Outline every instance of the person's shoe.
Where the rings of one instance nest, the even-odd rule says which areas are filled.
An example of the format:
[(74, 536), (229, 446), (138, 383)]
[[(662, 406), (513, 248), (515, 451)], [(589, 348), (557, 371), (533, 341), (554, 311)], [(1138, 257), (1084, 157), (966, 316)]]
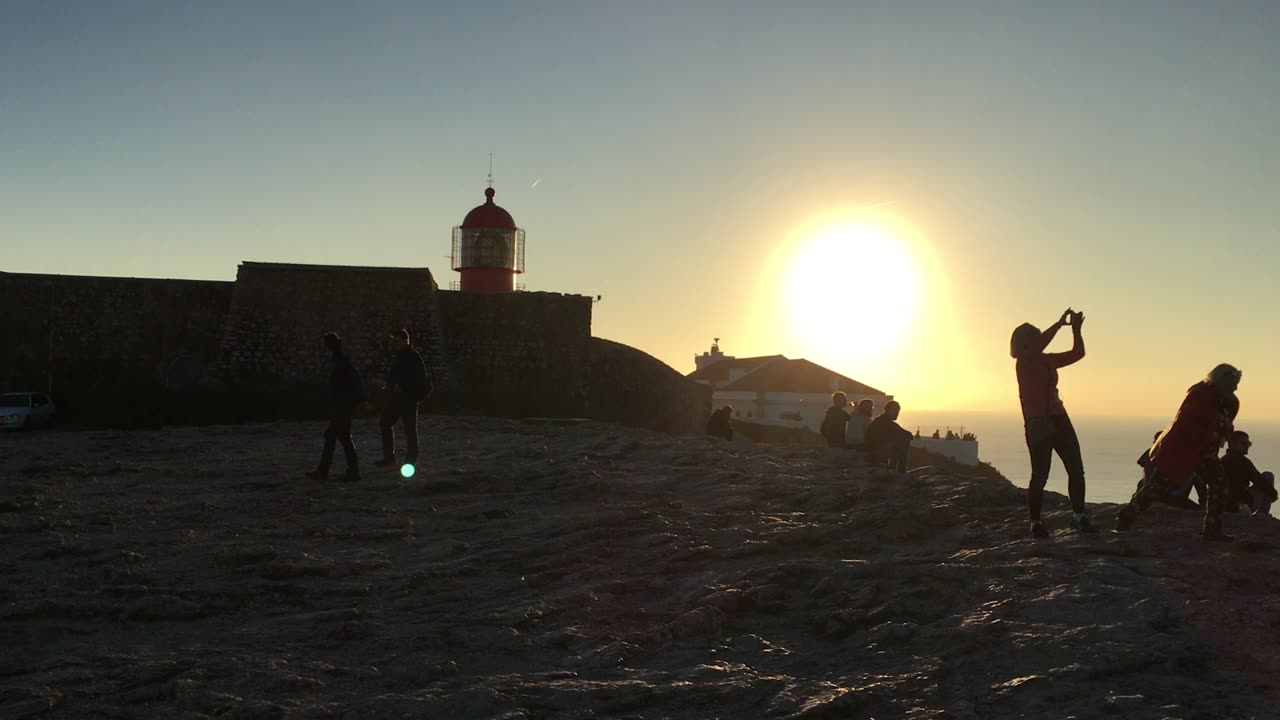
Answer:
[(315, 469), (306, 473), (306, 477), (311, 480), (324, 481), (328, 478), (328, 470)]
[(1116, 516), (1115, 523), (1115, 530), (1119, 532), (1125, 532), (1131, 529), (1136, 519), (1136, 514), (1132, 508), (1127, 506)]
[(1042, 522), (1037, 521), (1031, 524), (1031, 536), (1036, 539), (1041, 539), (1048, 538), (1049, 534)]
[(1235, 541), (1236, 537), (1224, 534), (1219, 526), (1216, 528), (1206, 528), (1202, 533), (1202, 541), (1207, 542), (1218, 542), (1229, 543)]
[(348, 468), (341, 478), (342, 481), (347, 482), (361, 481), (361, 476), (357, 468)]
[(396, 461), (394, 457), (384, 457), (374, 463), (374, 466), (380, 468), (389, 468), (397, 465)]
[(1082, 514), (1073, 514), (1072, 520), (1070, 525), (1071, 529), (1083, 534), (1090, 534), (1097, 533), (1098, 529), (1092, 524), (1086, 515)]

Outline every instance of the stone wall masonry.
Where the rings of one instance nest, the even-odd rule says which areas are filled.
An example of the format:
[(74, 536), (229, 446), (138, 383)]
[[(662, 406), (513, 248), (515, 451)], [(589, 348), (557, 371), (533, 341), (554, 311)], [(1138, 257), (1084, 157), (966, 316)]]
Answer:
[(144, 393), (157, 389), (186, 389), (199, 383), (216, 359), (232, 290), (231, 282), (159, 279), (0, 273), (0, 390), (47, 390), (50, 378), (61, 407), (68, 408), (98, 397), (131, 391)]
[(588, 416), (594, 419), (682, 434), (698, 434), (704, 432), (711, 400), (711, 389), (686, 377), (659, 360), (633, 347), (600, 338), (592, 338), (590, 354)]
[(444, 363), (452, 375), (443, 402), (451, 411), (476, 414), (524, 416), (581, 416), (586, 412), (587, 378), (592, 305), (590, 297), (541, 292), (493, 293), (438, 291), (436, 295)]
[(387, 332), (404, 326), (431, 369), (435, 390), (425, 406), (428, 411), (505, 416), (589, 417), (673, 432), (701, 432), (710, 400), (706, 390), (642, 351), (591, 337), (591, 297), (553, 293), (488, 293), (441, 291), (427, 268), (372, 268), (244, 262), (234, 282), (0, 273), (0, 390), (46, 390), (51, 366), (54, 398), (68, 420), (94, 425), (156, 425), (168, 422), (222, 422), (256, 418), (314, 417), (324, 412), (329, 363), (320, 338), (329, 330), (340, 333), (349, 356), (363, 375), (373, 405), (389, 362)]
[(224, 385), (256, 387), (324, 386), (328, 380), (328, 358), (321, 337), (331, 330), (342, 336), (345, 350), (361, 373), (370, 392), (380, 386), (388, 364), (387, 334), (393, 329), (407, 328), (414, 346), (429, 351), (433, 333), (431, 311), (435, 282), (427, 268), (376, 268), (244, 262), (239, 268), (222, 343), (217, 379)]

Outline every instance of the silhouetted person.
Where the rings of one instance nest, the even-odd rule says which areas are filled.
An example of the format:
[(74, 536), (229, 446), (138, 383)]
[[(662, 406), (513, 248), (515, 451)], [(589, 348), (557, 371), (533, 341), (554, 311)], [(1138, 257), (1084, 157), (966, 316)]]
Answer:
[(731, 418), (733, 413), (733, 409), (731, 405), (725, 405), (712, 413), (706, 428), (706, 434), (712, 436), (732, 441), (734, 432), (732, 426)]
[(845, 409), (848, 405), (847, 396), (842, 392), (835, 392), (832, 396), (832, 406), (828, 408), (820, 427), (820, 433), (826, 440), (829, 447), (844, 447), (846, 426), (849, 416)]
[[(1040, 538), (1049, 536), (1041, 521), (1044, 489), (1051, 469), (1053, 453), (1057, 453), (1068, 473), (1068, 489), (1073, 512), (1071, 529), (1085, 533), (1097, 532), (1085, 514), (1085, 482), (1084, 469), (1078, 437), (1058, 393), (1058, 369), (1079, 361), (1086, 354), (1081, 330), (1086, 316), (1068, 309), (1057, 322), (1043, 332), (1029, 323), (1018, 326), (1012, 334), (1010, 352), (1016, 360), (1016, 370), (1025, 430), (1025, 437), (1031, 461), (1031, 476), (1027, 495), (1032, 537)], [(1044, 353), (1060, 328), (1067, 325), (1073, 328), (1073, 347), (1065, 353)]]
[(342, 479), (349, 481), (359, 480), (358, 457), (351, 434), (352, 421), (356, 407), (364, 400), (363, 385), (358, 372), (342, 350), (342, 340), (336, 333), (330, 332), (323, 336), (324, 344), (331, 354), (330, 391), (330, 420), (325, 432), (321, 461), (315, 470), (307, 474), (310, 479), (326, 480), (332, 463), (336, 443), (341, 443), (346, 461), (346, 471)]
[(857, 405), (847, 421), (844, 438), (846, 446), (861, 451), (865, 450), (866, 440), (866, 433), (872, 421), (874, 406), (871, 399), (863, 399)]
[(899, 416), (901, 407), (897, 401), (890, 401), (885, 405), (883, 413), (869, 424), (866, 434), (866, 448), (874, 464), (890, 464), (899, 474), (906, 472), (908, 455), (913, 437), (912, 433), (899, 425), (896, 421)]
[(1232, 431), (1232, 424), (1239, 409), (1239, 399), (1234, 395), (1242, 376), (1241, 371), (1227, 363), (1215, 367), (1205, 380), (1189, 388), (1173, 422), (1151, 448), (1143, 479), (1130, 501), (1116, 517), (1116, 531), (1126, 531), (1132, 527), (1139, 512), (1184, 486), (1195, 477), (1206, 482), (1207, 492), (1204, 504), (1205, 518), (1201, 538), (1208, 541), (1230, 541), (1235, 539), (1222, 533), (1221, 518), (1227, 495), (1226, 479), (1217, 453), (1222, 444)]
[[(1147, 448), (1137, 460), (1137, 464), (1141, 467), (1145, 468), (1149, 464), (1150, 458), (1150, 448)], [(1157, 431), (1153, 437), (1152, 444), (1158, 441), (1163, 431)]]
[(1260, 472), (1247, 456), (1252, 443), (1247, 432), (1237, 430), (1232, 433), (1228, 442), (1228, 448), (1221, 461), (1228, 483), (1227, 509), (1237, 511), (1240, 504), (1246, 505), (1253, 516), (1269, 516), (1271, 504), (1277, 500), (1274, 474), (1270, 472)]
[(937, 429), (933, 432), (931, 437), (934, 439), (941, 439), (941, 437), (940, 430)]
[(386, 379), (388, 394), (386, 405), (380, 419), (383, 456), (375, 465), (379, 467), (391, 467), (397, 464), (393, 428), (398, 419), (402, 423), (407, 450), (404, 460), (409, 464), (416, 463), (419, 455), (418, 420), (419, 405), (426, 397), (430, 388), (428, 375), (422, 358), (410, 345), (409, 333), (404, 328), (390, 332), (389, 341), (394, 355)]
[[(1180, 509), (1197, 511), (1201, 510), (1207, 494), (1204, 483), (1193, 475), (1184, 488), (1170, 490), (1169, 495), (1158, 500)], [(1140, 488), (1145, 476), (1145, 470), (1150, 462), (1150, 456), (1151, 448), (1147, 448), (1137, 460), (1137, 464), (1144, 469), (1144, 475), (1139, 480), (1138, 485)], [(1197, 490), (1200, 501), (1199, 503), (1190, 499), (1189, 494), (1193, 485)], [(1162, 436), (1162, 431), (1157, 431), (1153, 437), (1152, 445)]]

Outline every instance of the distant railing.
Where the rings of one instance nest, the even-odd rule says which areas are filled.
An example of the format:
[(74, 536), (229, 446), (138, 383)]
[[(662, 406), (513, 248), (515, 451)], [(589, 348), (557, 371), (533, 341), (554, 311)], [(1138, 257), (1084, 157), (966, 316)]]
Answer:
[[(455, 280), (450, 282), (449, 289), (455, 291), (462, 290), (460, 281)], [(514, 292), (527, 292), (526, 287), (524, 283), (516, 283), (514, 287)]]
[(933, 439), (956, 440), (971, 442), (977, 442), (977, 438), (975, 434), (965, 432), (965, 427), (961, 426), (958, 433), (953, 431), (948, 427), (933, 428), (931, 432), (925, 432), (919, 427), (916, 428), (915, 437), (923, 439)]

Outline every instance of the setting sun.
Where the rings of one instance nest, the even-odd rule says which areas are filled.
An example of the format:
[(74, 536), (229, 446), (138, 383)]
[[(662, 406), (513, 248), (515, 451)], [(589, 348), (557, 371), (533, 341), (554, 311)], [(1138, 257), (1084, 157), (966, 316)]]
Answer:
[(914, 322), (919, 296), (919, 274), (916, 261), (904, 243), (886, 228), (866, 222), (846, 221), (823, 226), (800, 243), (791, 261), (787, 281), (788, 316), (797, 336), (806, 343), (841, 355), (866, 361), (894, 348)]

